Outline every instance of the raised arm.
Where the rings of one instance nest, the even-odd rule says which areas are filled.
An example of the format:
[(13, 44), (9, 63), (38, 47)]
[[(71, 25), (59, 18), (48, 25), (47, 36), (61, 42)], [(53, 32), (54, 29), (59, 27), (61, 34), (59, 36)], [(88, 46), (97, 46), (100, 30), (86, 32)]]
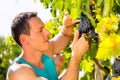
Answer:
[(73, 29), (75, 25), (75, 24), (79, 22), (79, 20), (72, 20), (70, 16), (66, 13), (65, 14), (63, 20), (63, 25), (61, 30), (60, 33), (55, 36), (51, 41), (53, 49), (53, 53), (58, 53), (66, 47), (71, 39), (73, 38), (73, 34), (74, 30)]
[(82, 56), (85, 54), (88, 49), (89, 45), (88, 44), (88, 40), (87, 42), (83, 34), (82, 35), (82, 36), (79, 40), (78, 38), (79, 32), (77, 31), (73, 41), (72, 44), (72, 48), (71, 46), (72, 52), (72, 54), (68, 68), (64, 75), (59, 79), (62, 80), (78, 80), (79, 74), (79, 67)]

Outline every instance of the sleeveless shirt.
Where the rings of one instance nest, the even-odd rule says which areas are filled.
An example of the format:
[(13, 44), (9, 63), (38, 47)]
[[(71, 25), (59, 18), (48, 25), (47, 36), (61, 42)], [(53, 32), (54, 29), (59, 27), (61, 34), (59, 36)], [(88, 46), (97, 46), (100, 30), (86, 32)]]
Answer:
[(24, 58), (20, 58), (16, 59), (16, 62), (23, 63), (21, 64), (26, 64), (32, 67), (38, 77), (44, 77), (48, 79), (49, 80), (58, 80), (58, 77), (55, 64), (53, 60), (53, 59), (48, 56), (44, 54), (42, 54), (42, 60), (44, 64), (44, 69), (40, 69), (34, 66), (28, 62), (23, 59)]

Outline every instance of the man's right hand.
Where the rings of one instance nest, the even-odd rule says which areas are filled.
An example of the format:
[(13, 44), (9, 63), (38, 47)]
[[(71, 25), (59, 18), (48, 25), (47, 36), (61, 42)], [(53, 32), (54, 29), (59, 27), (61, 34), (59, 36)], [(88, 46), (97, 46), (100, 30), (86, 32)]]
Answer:
[(67, 70), (64, 75), (59, 79), (62, 80), (78, 80), (79, 76), (79, 68), (81, 59), (84, 54), (85, 54), (89, 47), (89, 46), (88, 42), (85, 38), (83, 33), (82, 35), (79, 39), (78, 36), (79, 38), (79, 32), (77, 31), (74, 38), (71, 46), (72, 52), (72, 57), (71, 57), (69, 65)]
[(72, 51), (72, 56), (75, 56), (76, 58), (76, 59), (80, 60), (82, 57), (86, 52), (89, 48), (89, 46), (88, 42), (85, 38), (84, 34), (82, 34), (82, 35), (79, 39), (79, 31), (76, 31), (76, 33), (73, 40), (71, 47)]

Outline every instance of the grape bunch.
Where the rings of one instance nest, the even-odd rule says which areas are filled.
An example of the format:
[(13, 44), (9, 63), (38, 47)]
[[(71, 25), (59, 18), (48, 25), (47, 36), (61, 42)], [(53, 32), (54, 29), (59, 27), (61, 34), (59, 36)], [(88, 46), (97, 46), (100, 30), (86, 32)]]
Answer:
[(113, 65), (112, 66), (112, 73), (114, 77), (116, 77), (120, 76), (120, 59), (118, 58), (117, 57)]
[(111, 78), (112, 78), (109, 74), (105, 80), (111, 80)]
[(78, 30), (80, 34), (79, 35), (79, 39), (81, 37), (82, 33), (83, 33), (87, 34), (88, 38), (96, 41), (97, 43), (98, 40), (97, 33), (95, 33), (94, 28), (91, 24), (89, 19), (84, 15), (82, 13), (82, 16), (81, 16), (79, 25)]
[[(120, 75), (120, 57), (116, 58), (112, 66), (112, 75), (110, 76), (109, 74), (106, 79), (107, 80), (112, 80), (113, 76), (114, 78), (118, 78)], [(110, 77), (111, 77), (111, 78), (110, 79)]]

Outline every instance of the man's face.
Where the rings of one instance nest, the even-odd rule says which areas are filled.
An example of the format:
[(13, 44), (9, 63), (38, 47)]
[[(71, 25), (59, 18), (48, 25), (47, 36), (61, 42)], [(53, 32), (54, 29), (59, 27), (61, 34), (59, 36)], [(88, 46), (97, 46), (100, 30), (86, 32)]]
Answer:
[(44, 24), (41, 20), (41, 19), (37, 17), (33, 17), (28, 20), (30, 27), (30, 36), (28, 36), (28, 38), (29, 46), (32, 48), (30, 49), (41, 51), (47, 50), (49, 47), (49, 36), (50, 32), (45, 28)]

